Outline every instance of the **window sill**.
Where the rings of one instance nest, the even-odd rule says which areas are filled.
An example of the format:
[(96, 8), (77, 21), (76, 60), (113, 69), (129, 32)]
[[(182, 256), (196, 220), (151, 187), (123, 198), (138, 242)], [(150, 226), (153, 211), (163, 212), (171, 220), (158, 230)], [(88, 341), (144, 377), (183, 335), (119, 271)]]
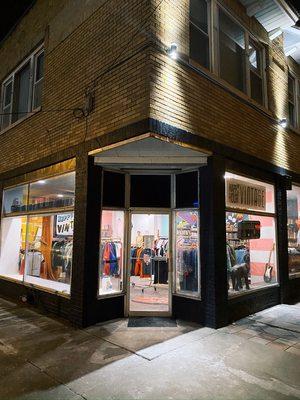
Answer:
[(299, 279), (300, 277), (300, 272), (295, 272), (297, 273), (290, 273), (289, 276), (289, 280)]
[(259, 288), (251, 289), (246, 291), (230, 294), (228, 294), (228, 299), (229, 301), (234, 299), (242, 297), (246, 297), (253, 294), (254, 293), (256, 293), (267, 290), (270, 288), (280, 287), (279, 283), (273, 283), (268, 286), (264, 286)]
[(194, 295), (192, 294), (183, 293), (177, 292), (172, 293), (173, 296), (176, 296), (186, 298), (192, 300), (200, 301), (202, 300), (200, 294), (198, 293)]
[(30, 118), (38, 113), (42, 110), (42, 108), (41, 106), (32, 111), (27, 114), (26, 115), (2, 130), (0, 130), (0, 135), (4, 134), (5, 133), (11, 129), (12, 129), (21, 123)]
[(44, 286), (23, 281), (23, 279), (21, 280), (17, 278), (12, 277), (3, 275), (0, 275), (0, 280), (5, 280), (11, 282), (16, 283), (20, 285), (28, 287), (33, 288), (59, 296), (69, 299), (70, 299), (70, 294), (61, 292), (54, 289), (48, 288)]
[(125, 296), (126, 293), (123, 291), (124, 292), (119, 292), (103, 294), (98, 294), (97, 296), (97, 300), (103, 300), (103, 299), (116, 297)]
[(258, 103), (243, 92), (235, 88), (209, 70), (201, 66), (189, 58), (188, 61), (180, 60), (178, 61), (183, 63), (197, 73), (207, 78), (215, 84), (219, 86), (228, 92), (235, 97), (241, 99), (245, 103), (260, 112), (264, 114), (268, 117), (274, 119), (274, 116), (267, 107)]

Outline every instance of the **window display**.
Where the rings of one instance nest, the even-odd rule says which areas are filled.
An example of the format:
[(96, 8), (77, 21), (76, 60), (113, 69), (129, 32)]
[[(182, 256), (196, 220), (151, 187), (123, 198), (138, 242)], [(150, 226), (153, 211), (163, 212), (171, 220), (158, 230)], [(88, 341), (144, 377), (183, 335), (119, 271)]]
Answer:
[(62, 214), (46, 215), (29, 217), (27, 229), (27, 248), (25, 262), (25, 282), (31, 283), (63, 292), (70, 293), (70, 284), (72, 265), (73, 239), (73, 229), (74, 213), (67, 214)]
[(228, 291), (229, 295), (233, 295), (273, 284), (277, 282), (277, 261), (276, 238), (276, 220), (273, 214), (275, 208), (274, 193), (274, 189), (273, 185), (228, 173), (226, 173), (226, 204), (227, 208), (226, 217), (226, 246), (227, 256), (226, 263), (228, 283)]
[(175, 211), (175, 250), (176, 272), (176, 291), (180, 293), (192, 295), (198, 295), (200, 291), (200, 273), (199, 250), (199, 220), (198, 211), (194, 210)]
[[(3, 199), (3, 217), (1, 223), (0, 275), (63, 293), (70, 294), (70, 284), (72, 267), (73, 233), (74, 215), (73, 211), (75, 192), (75, 171), (66, 174), (10, 188), (4, 190)], [(48, 214), (43, 213), (37, 214), (38, 211), (42, 211), (49, 208)]]
[(26, 242), (26, 226), (27, 216), (22, 217), (4, 218), (1, 224), (1, 237), (0, 260), (0, 275), (3, 276), (22, 281), (23, 279)]
[(290, 278), (300, 277), (300, 186), (293, 185), (291, 190), (287, 191), (287, 218), (288, 240), (288, 255), (289, 259), (288, 263), (289, 269), (289, 274)]
[(67, 207), (73, 207), (75, 198), (75, 172), (70, 173), (51, 178), (34, 182), (29, 185), (29, 194), (28, 211), (33, 211), (43, 209), (49, 209)]
[(130, 271), (130, 312), (169, 312), (169, 278), (168, 274), (169, 266), (169, 214), (153, 214), (137, 213), (131, 215), (131, 236), (130, 259), (129, 265)]
[(100, 280), (99, 281), (99, 294), (104, 295), (122, 292), (123, 290), (123, 274), (124, 252), (124, 211), (107, 210), (103, 210), (101, 218), (100, 256), (99, 265)]

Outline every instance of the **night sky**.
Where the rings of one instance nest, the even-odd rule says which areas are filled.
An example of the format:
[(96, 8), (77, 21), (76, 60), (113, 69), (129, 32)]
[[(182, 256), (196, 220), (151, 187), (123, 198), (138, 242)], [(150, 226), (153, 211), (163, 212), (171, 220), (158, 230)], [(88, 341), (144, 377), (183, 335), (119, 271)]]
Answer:
[[(0, 21), (0, 42), (9, 31), (25, 12), (27, 8), (31, 6), (36, 0), (12, 0), (9, 2), (1, 2), (0, 9), (1, 20)], [(300, 14), (300, 0), (288, 0), (289, 3), (295, 7)], [(300, 25), (298, 21), (298, 25)]]

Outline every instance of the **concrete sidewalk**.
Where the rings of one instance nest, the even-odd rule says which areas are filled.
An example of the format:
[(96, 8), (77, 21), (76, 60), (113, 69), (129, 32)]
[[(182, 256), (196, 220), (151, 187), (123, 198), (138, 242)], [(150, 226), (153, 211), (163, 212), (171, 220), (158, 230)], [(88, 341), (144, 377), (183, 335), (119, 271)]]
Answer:
[(35, 310), (0, 299), (0, 399), (133, 399), (205, 399), (209, 400), (226, 399), (230, 400), (251, 399), (255, 400), (300, 399), (300, 304), (292, 306), (281, 305), (246, 318), (225, 328), (215, 330), (177, 321), (156, 320), (156, 327), (129, 327), (127, 319), (118, 320), (81, 330), (73, 328), (64, 322), (38, 313)]

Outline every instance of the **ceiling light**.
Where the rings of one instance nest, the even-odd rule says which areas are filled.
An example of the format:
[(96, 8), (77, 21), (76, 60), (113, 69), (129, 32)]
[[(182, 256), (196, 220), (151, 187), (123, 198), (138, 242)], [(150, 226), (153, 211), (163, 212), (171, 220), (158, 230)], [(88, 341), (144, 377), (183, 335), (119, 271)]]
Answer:
[(279, 124), (282, 128), (286, 128), (287, 126), (287, 120), (288, 119), (284, 118), (280, 120), (279, 119)]
[(44, 180), (40, 180), (39, 179), (38, 184), (46, 184), (46, 181)]
[(170, 47), (167, 50), (168, 55), (173, 59), (177, 59), (178, 55), (177, 48), (178, 50), (178, 47), (176, 43), (172, 43)]
[(64, 197), (64, 195), (62, 194), (57, 194), (57, 197), (60, 198)]

